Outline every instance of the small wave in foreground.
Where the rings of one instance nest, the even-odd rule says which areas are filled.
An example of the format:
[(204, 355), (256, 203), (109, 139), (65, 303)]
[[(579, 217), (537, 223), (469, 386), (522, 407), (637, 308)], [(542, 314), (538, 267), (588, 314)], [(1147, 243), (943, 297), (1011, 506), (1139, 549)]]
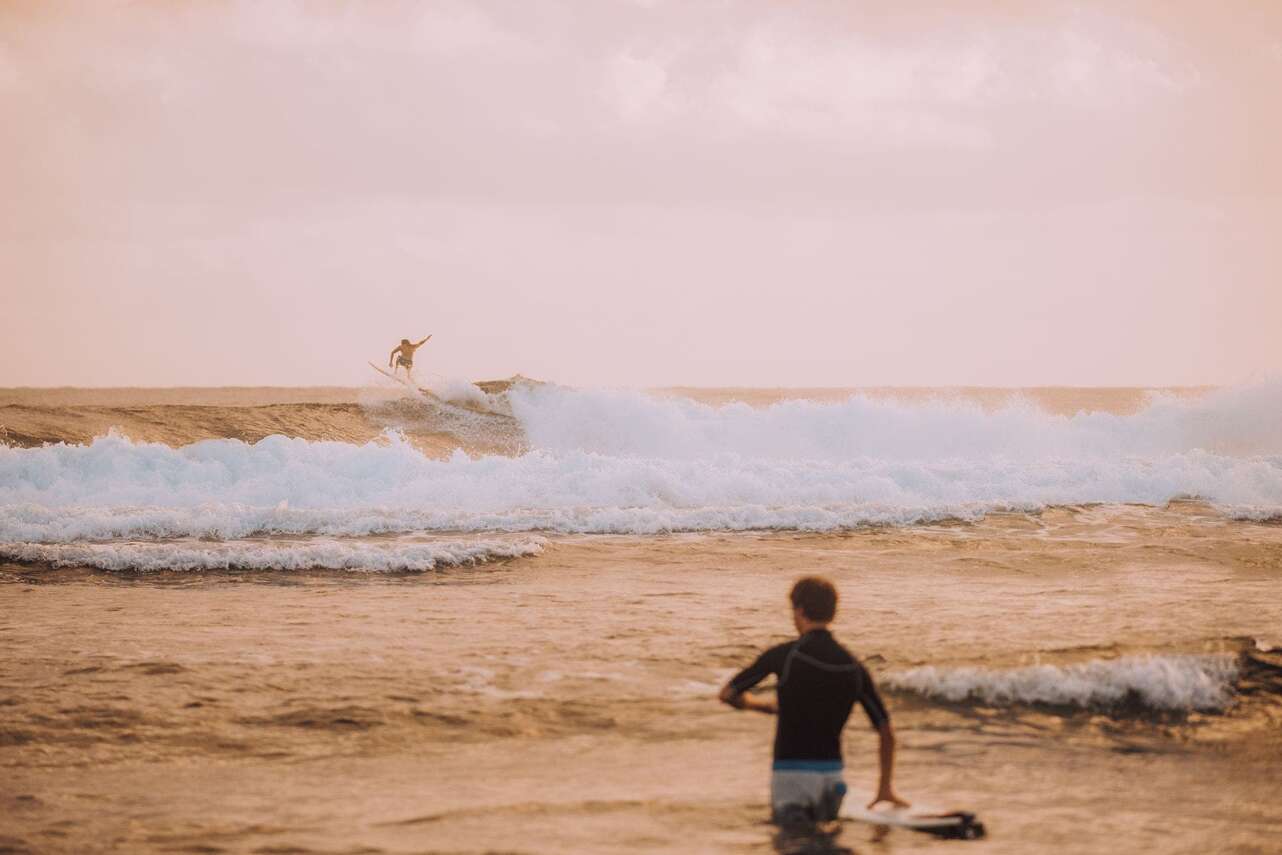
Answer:
[(1129, 705), (1160, 712), (1223, 711), (1232, 703), (1240, 662), (1235, 654), (1218, 655), (1170, 655), (1130, 656), (1063, 666), (1041, 665), (1000, 670), (975, 667), (950, 668), (922, 667), (885, 676), (882, 683), (889, 688), (956, 703), (975, 702), (993, 706), (1034, 705), (1088, 709), (1111, 709)]

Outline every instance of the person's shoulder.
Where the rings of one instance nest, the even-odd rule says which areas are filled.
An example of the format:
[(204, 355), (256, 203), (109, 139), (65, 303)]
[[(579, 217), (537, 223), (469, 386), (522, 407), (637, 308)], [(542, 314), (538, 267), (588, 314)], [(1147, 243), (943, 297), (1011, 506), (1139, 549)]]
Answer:
[(766, 649), (763, 655), (785, 655), (796, 645), (796, 638), (780, 643)]
[(848, 664), (863, 667), (862, 663), (856, 655), (843, 644), (834, 637), (830, 637), (832, 642), (832, 652), (834, 656), (843, 662), (843, 664)]
[(768, 662), (773, 662), (782, 661), (794, 647), (796, 643), (795, 639), (780, 643), (768, 648), (761, 654), (761, 658)]

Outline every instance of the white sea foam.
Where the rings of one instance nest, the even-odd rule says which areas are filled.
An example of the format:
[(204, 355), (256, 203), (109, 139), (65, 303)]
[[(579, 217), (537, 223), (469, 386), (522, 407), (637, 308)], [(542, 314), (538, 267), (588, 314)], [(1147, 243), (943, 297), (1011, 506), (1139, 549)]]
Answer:
[(929, 666), (887, 675), (881, 679), (885, 686), (955, 702), (971, 700), (993, 705), (1034, 704), (1088, 708), (1109, 708), (1132, 699), (1150, 709), (1161, 711), (1223, 710), (1230, 704), (1238, 671), (1237, 657), (1229, 655), (1156, 655), (1124, 657), (1063, 666), (1041, 665), (1002, 670), (969, 667), (948, 669)]
[(994, 509), (1032, 510), (1048, 505), (1125, 502), (1159, 505), (1179, 496), (1197, 495), (1245, 517), (1266, 518), (1282, 511), (1282, 383), (1191, 402), (1162, 399), (1134, 417), (1090, 413), (1071, 418), (1052, 416), (1022, 405), (990, 413), (965, 404), (906, 405), (857, 397), (835, 405), (793, 400), (758, 410), (742, 405), (715, 407), (630, 392), (579, 391), (544, 387), (513, 390), (512, 405), (534, 450), (518, 457), (454, 455), (446, 460), (427, 458), (396, 434), (365, 445), (270, 437), (252, 445), (234, 440), (212, 440), (175, 448), (110, 435), (86, 444), (23, 449), (0, 446), (0, 540), (54, 543), (115, 537), (244, 536), (263, 533), (348, 535), (423, 530), (652, 533), (677, 530), (836, 529), (871, 523), (909, 524), (949, 517), (972, 518)]
[(789, 399), (761, 409), (739, 403), (716, 407), (681, 398), (662, 398), (631, 390), (575, 390), (546, 386), (513, 388), (511, 395), (514, 414), (520, 419), (532, 447), (562, 453), (575, 451), (665, 459), (703, 459), (731, 453), (747, 458), (824, 460), (943, 461), (1158, 458), (1198, 451), (1234, 456), (1282, 455), (1282, 380), (1252, 386), (1222, 390), (1192, 400), (1154, 393), (1147, 408), (1131, 416), (1089, 411), (1070, 417), (1050, 415), (1024, 399), (992, 412), (966, 400), (942, 399), (911, 403), (856, 395), (839, 403)]
[(426, 571), (540, 554), (545, 543), (540, 537), (511, 540), (443, 541), (379, 545), (328, 541), (301, 543), (142, 543), (50, 545), (23, 543), (0, 545), (0, 560), (45, 564), (57, 567), (87, 567), (113, 571), (155, 572), (160, 571), (277, 570), (325, 569), (376, 572)]
[(436, 395), (447, 402), (459, 404), (470, 404), (485, 407), (491, 404), (491, 398), (481, 389), (471, 382), (460, 378), (444, 377), (431, 379), (426, 385)]
[(37, 449), (0, 449), (0, 540), (49, 542), (140, 535), (241, 537), (256, 533), (358, 534), (420, 530), (534, 530), (649, 533), (676, 530), (784, 528), (828, 530), (872, 523), (908, 524), (951, 516), (971, 518), (996, 508), (1032, 510), (1047, 505), (1108, 502), (1160, 503), (1192, 493), (1227, 505), (1275, 508), (1282, 504), (1282, 458), (1235, 458), (1195, 451), (1160, 459), (1010, 461), (781, 460), (722, 455), (705, 460), (615, 457), (579, 452), (500, 457), (429, 459), (399, 439), (363, 446), (272, 437), (250, 446), (233, 440), (208, 441), (177, 449), (107, 437), (86, 446), (54, 446)]

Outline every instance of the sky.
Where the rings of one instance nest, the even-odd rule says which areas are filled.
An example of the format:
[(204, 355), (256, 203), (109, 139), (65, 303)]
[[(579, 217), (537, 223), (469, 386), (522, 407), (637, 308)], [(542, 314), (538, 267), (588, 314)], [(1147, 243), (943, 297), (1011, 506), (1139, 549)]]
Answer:
[(519, 374), (577, 385), (1226, 385), (1277, 375), (1282, 367), (1282, 109), (1282, 4), (1246, 0), (1077, 3), (627, 0), (520, 2), (77, 2), (4, 0), (0, 23), (0, 385), (353, 385), (369, 382), (399, 339), (434, 335), (415, 362), (421, 375), (481, 379)]

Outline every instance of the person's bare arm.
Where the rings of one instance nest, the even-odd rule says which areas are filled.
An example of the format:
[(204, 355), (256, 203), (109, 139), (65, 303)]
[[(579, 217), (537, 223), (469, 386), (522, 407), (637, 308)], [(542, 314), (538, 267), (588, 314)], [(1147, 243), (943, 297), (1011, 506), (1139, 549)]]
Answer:
[(880, 739), (879, 752), (879, 783), (876, 796), (868, 805), (869, 809), (881, 801), (887, 801), (899, 807), (907, 807), (910, 803), (898, 796), (893, 787), (893, 774), (896, 743), (894, 729), (888, 719), (878, 729)]
[(433, 336), (429, 335), (415, 344), (416, 348), (421, 346), (428, 340)]
[(393, 364), (396, 354), (401, 351), (401, 347), (399, 346), (394, 348), (389, 356), (389, 360), (388, 364), (389, 368), (393, 367)]
[(735, 690), (731, 683), (726, 683), (719, 695), (719, 700), (736, 709), (756, 711), (766, 714), (777, 714), (777, 700), (771, 699), (759, 699), (749, 694)]

